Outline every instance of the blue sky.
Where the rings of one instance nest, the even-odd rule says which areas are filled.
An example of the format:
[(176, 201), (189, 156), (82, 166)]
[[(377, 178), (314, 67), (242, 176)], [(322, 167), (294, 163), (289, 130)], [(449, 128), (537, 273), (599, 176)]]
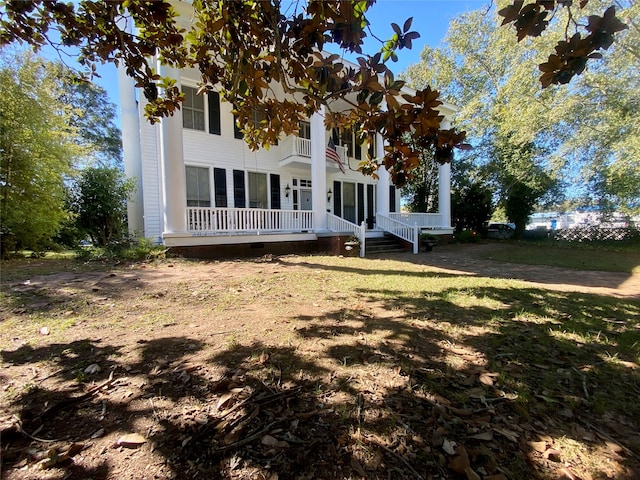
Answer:
[[(438, 46), (444, 37), (448, 28), (449, 22), (459, 14), (468, 11), (481, 8), (486, 9), (491, 0), (378, 0), (367, 14), (373, 32), (379, 39), (388, 39), (394, 34), (390, 25), (393, 21), (402, 27), (406, 19), (413, 17), (412, 30), (419, 32), (421, 37), (413, 42), (413, 46), (411, 50), (404, 49), (398, 53), (398, 62), (390, 62), (390, 68), (397, 74), (403, 71), (411, 64), (418, 62), (422, 51), (425, 45), (433, 47)], [(98, 67), (101, 78), (96, 78), (95, 82), (107, 90), (111, 101), (118, 106), (118, 93), (116, 69), (112, 64)], [(372, 54), (379, 50), (381, 44), (374, 39), (368, 39), (365, 45), (364, 53)], [(117, 120), (118, 126), (120, 121), (119, 114)], [(76, 66), (71, 61), (70, 66)]]

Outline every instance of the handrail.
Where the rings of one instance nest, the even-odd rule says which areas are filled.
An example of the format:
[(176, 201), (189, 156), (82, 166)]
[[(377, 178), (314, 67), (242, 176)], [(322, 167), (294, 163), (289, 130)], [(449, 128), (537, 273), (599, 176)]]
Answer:
[(388, 213), (388, 216), (393, 219), (409, 225), (417, 224), (420, 229), (430, 229), (449, 228), (443, 220), (443, 215), (440, 213), (420, 213), (398, 212)]
[(327, 213), (327, 225), (329, 230), (336, 232), (347, 232), (358, 238), (360, 245), (360, 257), (364, 257), (366, 250), (366, 226), (364, 221), (359, 225), (330, 213)]
[(376, 226), (384, 231), (388, 232), (412, 244), (413, 246), (413, 253), (416, 254), (419, 252), (419, 228), (417, 224), (412, 225), (378, 213), (376, 216)]

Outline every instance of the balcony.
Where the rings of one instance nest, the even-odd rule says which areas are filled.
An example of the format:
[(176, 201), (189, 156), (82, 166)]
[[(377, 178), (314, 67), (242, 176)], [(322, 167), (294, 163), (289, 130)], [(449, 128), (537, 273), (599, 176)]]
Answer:
[[(311, 164), (311, 140), (294, 136), (288, 136), (281, 144), (280, 150), (283, 154), (283, 158), (279, 163), (279, 167), (310, 168)], [(343, 165), (348, 165), (347, 158), (347, 148), (342, 146), (336, 146), (336, 150), (340, 158)], [(328, 169), (339, 170), (338, 165), (332, 161), (327, 161), (326, 165)]]

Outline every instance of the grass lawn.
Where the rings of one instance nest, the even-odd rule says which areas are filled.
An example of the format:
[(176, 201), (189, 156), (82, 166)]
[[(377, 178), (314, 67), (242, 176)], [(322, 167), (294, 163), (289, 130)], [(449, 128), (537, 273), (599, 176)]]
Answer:
[[(528, 270), (530, 281), (509, 279), (524, 245), (507, 243), (491, 246), (448, 246), (424, 254), (362, 259), (324, 256), (293, 256), (217, 262), (170, 260), (125, 265), (83, 264), (66, 258), (3, 262), (0, 301), (0, 432), (3, 444), (3, 479), (51, 478), (286, 478), (559, 479), (640, 478), (640, 292), (586, 288), (577, 266), (599, 255), (590, 250), (542, 255), (543, 247), (533, 246), (527, 258), (572, 268), (547, 286), (534, 276), (545, 276), (545, 268)], [(637, 277), (637, 252), (611, 250), (606, 253), (615, 269), (607, 276), (608, 285), (628, 284)]]
[(485, 255), (488, 259), (519, 264), (542, 265), (554, 266), (578, 270), (640, 273), (640, 244), (617, 246), (610, 244), (603, 245), (583, 244), (564, 244), (556, 242), (512, 242), (507, 248)]

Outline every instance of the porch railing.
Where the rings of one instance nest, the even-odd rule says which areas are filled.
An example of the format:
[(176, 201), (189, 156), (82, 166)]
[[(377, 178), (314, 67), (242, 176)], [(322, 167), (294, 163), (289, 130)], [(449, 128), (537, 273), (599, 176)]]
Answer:
[(187, 227), (189, 232), (205, 234), (251, 233), (266, 232), (294, 232), (313, 231), (313, 212), (300, 210), (279, 210), (244, 208), (221, 208), (187, 207)]
[(336, 232), (347, 232), (358, 238), (360, 245), (360, 257), (364, 257), (366, 250), (366, 226), (364, 221), (361, 225), (358, 225), (342, 218), (330, 213), (327, 213), (327, 225), (329, 230)]
[(417, 224), (411, 225), (385, 215), (377, 214), (376, 217), (376, 226), (381, 229), (390, 233), (412, 244), (413, 246), (413, 253), (416, 254), (419, 252), (420, 228)]
[[(311, 158), (311, 140), (294, 136), (293, 135), (286, 138), (282, 143), (282, 150), (286, 156), (298, 156), (307, 158)], [(346, 164), (347, 158), (347, 148), (342, 146), (336, 146), (336, 150), (343, 164)]]
[(449, 227), (443, 223), (443, 215), (439, 213), (406, 213), (402, 212), (400, 213), (389, 213), (389, 217), (393, 219), (409, 225), (417, 225), (421, 229), (435, 229)]

